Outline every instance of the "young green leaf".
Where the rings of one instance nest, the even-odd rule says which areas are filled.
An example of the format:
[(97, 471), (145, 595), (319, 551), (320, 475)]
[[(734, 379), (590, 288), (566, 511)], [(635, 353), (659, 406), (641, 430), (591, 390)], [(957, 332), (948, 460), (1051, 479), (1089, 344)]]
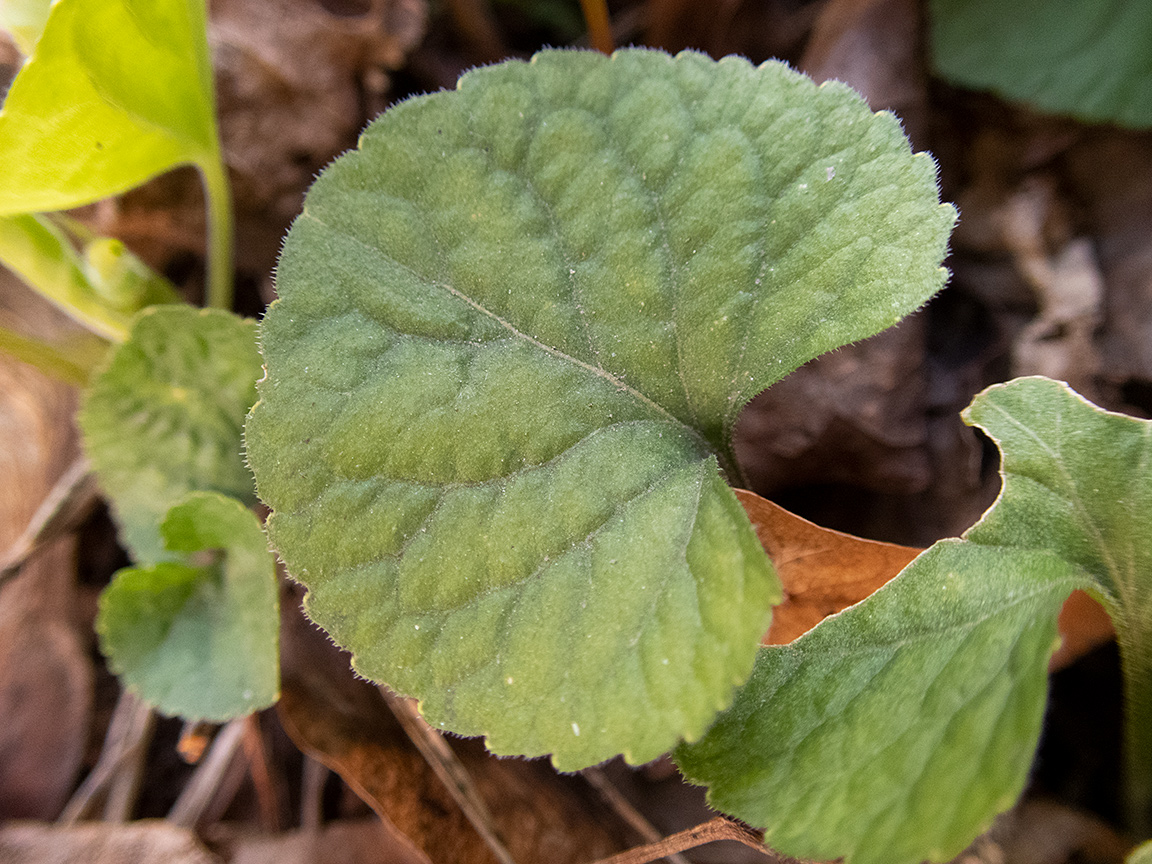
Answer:
[(279, 685), (278, 646), (279, 623), (277, 582), (274, 563), (258, 519), (239, 501), (217, 493), (194, 492), (169, 511), (160, 529), (169, 551), (180, 559), (119, 571), (101, 597), (97, 628), (111, 667), (130, 689), (166, 714), (219, 722), (264, 708), (276, 701)]
[(961, 86), (992, 90), (1009, 98), (1029, 102), (1046, 111), (1132, 127), (1148, 127), (1152, 121), (1152, 6), (1145, 0), (1117, 0), (1106, 4), (1075, 0), (1021, 0), (1009, 4), (993, 0), (931, 0), (931, 42), (934, 62), (939, 73)]
[[(766, 829), (765, 841), (786, 854), (821, 859), (843, 856), (851, 862), (911, 862), (952, 859), (999, 812), (1011, 806), (1023, 786), (1041, 727), (1048, 659), (1056, 645), (1056, 620), (1062, 603), (1073, 588), (1091, 589), (1111, 613), (1120, 640), (1128, 688), (1131, 777), (1152, 778), (1147, 697), (1151, 675), (1148, 624), (1152, 619), (1152, 543), (1152, 422), (1101, 411), (1056, 382), (1030, 377), (994, 387), (977, 396), (964, 418), (983, 427), (1002, 449), (1004, 486), (995, 504), (963, 539), (939, 542), (870, 598), (826, 620), (792, 645), (762, 649), (749, 684), (701, 742), (681, 746), (674, 755), (688, 776), (709, 785), (712, 805)], [(1133, 796), (1147, 812), (1147, 787), (1137, 787)]]
[(410, 100), (385, 113), (314, 185), (285, 245), (277, 280), (280, 295), (261, 327), (268, 374), (247, 427), (248, 451), (262, 497), (274, 510), (268, 530), (296, 577), (309, 587), (308, 612), (354, 653), (359, 672), (419, 698), (431, 723), (464, 734), (484, 734), (497, 753), (551, 754), (562, 769), (579, 768), (622, 752), (633, 762), (655, 758), (682, 737), (697, 737), (749, 673), (779, 587), (746, 517), (720, 473), (734, 471), (731, 430), (746, 400), (813, 356), (891, 325), (931, 296), (945, 279), (940, 264), (955, 211), (938, 203), (934, 163), (924, 154), (913, 156), (894, 116), (873, 113), (842, 84), (817, 85), (781, 64), (626, 49), (608, 58), (592, 52), (552, 51), (466, 74), (455, 91)]
[(77, 253), (67, 235), (47, 217), (29, 214), (0, 217), (0, 261), (44, 297), (96, 333), (112, 341), (124, 341), (133, 313), (148, 305), (179, 302), (179, 296), (168, 282), (141, 262), (118, 241), (110, 238), (93, 238), (86, 244), (84, 256)]
[(156, 528), (169, 508), (192, 490), (215, 490), (247, 502), (254, 501), (253, 481), (242, 459), (241, 429), (245, 414), (256, 398), (255, 383), (261, 368), (255, 341), (256, 323), (225, 312), (173, 305), (148, 308), (137, 317), (126, 342), (115, 351), (107, 368), (96, 379), (78, 416), (86, 450), (104, 490), (112, 502), (124, 539), (137, 563), (150, 564), (172, 558)]
[(66, 209), (122, 192), (180, 163), (194, 163), (211, 172), (219, 163), (211, 67), (206, 41), (204, 1), (198, 0), (61, 0), (53, 5), (34, 54), (17, 75), (0, 112), (0, 215)]

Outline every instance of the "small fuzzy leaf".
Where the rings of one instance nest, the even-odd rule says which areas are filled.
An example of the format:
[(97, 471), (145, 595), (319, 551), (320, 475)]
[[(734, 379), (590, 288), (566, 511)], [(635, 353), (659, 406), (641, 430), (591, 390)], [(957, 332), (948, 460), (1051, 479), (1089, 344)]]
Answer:
[(0, 115), (0, 215), (70, 208), (122, 192), (181, 163), (210, 164), (217, 160), (218, 149), (211, 65), (206, 41), (204, 0), (59, 0), (53, 6), (34, 53), (13, 82)]
[(254, 501), (254, 484), (242, 457), (241, 431), (245, 414), (256, 398), (255, 383), (261, 368), (255, 341), (256, 323), (222, 311), (172, 305), (147, 309), (136, 318), (127, 341), (115, 351), (108, 366), (96, 379), (78, 416), (85, 448), (122, 529), (122, 537), (138, 563), (149, 564), (171, 558), (157, 528), (170, 506), (193, 490), (215, 490), (247, 502)]
[(182, 559), (119, 571), (101, 597), (97, 628), (111, 667), (130, 689), (166, 714), (219, 722), (264, 708), (276, 701), (279, 684), (278, 647), (278, 589), (274, 563), (258, 519), (239, 501), (217, 493), (195, 492), (171, 509), (160, 528), (169, 550)]
[(1110, 614), (1117, 636), (1125, 685), (1125, 721), (1126, 804), (1132, 829), (1152, 834), (1152, 421), (1106, 411), (1085, 400), (1063, 383), (1033, 376), (988, 388), (964, 411), (965, 420), (984, 429), (1003, 451), (1004, 486), (996, 505), (965, 535), (974, 542), (1021, 548), (1050, 549), (1092, 575), (1092, 593)]
[(625, 49), (608, 58), (593, 52), (553, 51), (468, 73), (455, 91), (411, 100), (388, 111), (315, 183), (287, 240), (261, 339), (268, 371), (246, 433), (261, 496), (274, 509), (268, 531), (294, 576), (308, 585), (308, 613), (353, 653), (359, 672), (418, 698), (431, 723), (462, 734), (484, 734), (497, 753), (551, 754), (568, 771), (623, 753), (633, 762), (655, 758), (683, 737), (697, 737), (749, 673), (779, 587), (747, 519), (717, 468), (733, 473), (730, 432), (746, 400), (815, 355), (889, 326), (929, 298), (943, 283), (941, 260), (955, 211), (939, 204), (932, 159), (912, 154), (894, 116), (874, 113), (839, 83), (819, 87), (781, 64)]
[(1029, 102), (1044, 111), (1144, 129), (1152, 124), (1152, 7), (1146, 0), (1112, 0), (1106, 4), (1076, 0), (1020, 0), (1008, 4), (995, 0), (931, 0), (931, 52), (939, 74), (962, 86), (994, 91), (1008, 98)]

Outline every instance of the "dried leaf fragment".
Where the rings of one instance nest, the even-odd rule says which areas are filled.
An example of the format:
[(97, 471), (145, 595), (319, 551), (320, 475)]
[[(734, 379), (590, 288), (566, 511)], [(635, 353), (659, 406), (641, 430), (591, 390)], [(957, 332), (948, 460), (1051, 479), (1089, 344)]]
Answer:
[(747, 512), (755, 530), (776, 568), (784, 589), (784, 602), (774, 609), (772, 626), (762, 641), (766, 644), (787, 644), (809, 630), (826, 617), (864, 599), (892, 578), (923, 550), (869, 540), (818, 526), (749, 491), (736, 489), (736, 495)]

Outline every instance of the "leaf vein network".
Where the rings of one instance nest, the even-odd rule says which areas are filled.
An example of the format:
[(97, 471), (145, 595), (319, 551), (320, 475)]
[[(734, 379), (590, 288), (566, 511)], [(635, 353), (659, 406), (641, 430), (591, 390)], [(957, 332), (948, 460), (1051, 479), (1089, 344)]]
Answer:
[[(486, 588), (467, 599), (453, 605), (440, 605), (423, 612), (449, 615), (454, 614), (478, 603), (482, 599), (495, 593), (513, 590), (534, 579), (540, 578), (554, 562), (580, 548), (586, 548), (632, 504), (652, 494), (667, 479), (662, 477), (653, 481), (646, 487), (614, 504), (612, 510), (581, 538), (570, 540), (567, 547), (547, 556), (534, 570), (511, 582)], [(418, 534), (423, 533), (432, 514), (431, 512), (413, 532), (413, 537), (400, 551), (389, 556), (398, 560), (405, 554), (408, 547)], [(523, 592), (517, 592), (513, 610), (519, 603)], [(422, 614), (410, 610), (407, 614)], [(442, 498), (434, 510), (439, 508)]]

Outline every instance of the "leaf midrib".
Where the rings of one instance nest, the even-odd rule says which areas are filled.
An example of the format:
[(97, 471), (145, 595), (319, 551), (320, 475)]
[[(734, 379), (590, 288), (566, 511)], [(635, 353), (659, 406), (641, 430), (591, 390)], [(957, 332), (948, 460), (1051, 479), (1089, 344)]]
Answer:
[[(685, 430), (705, 453), (721, 458), (714, 448), (696, 428), (684, 422), (648, 396), (605, 369), (591, 364), (538, 340), (522, 331), (513, 324), (446, 282), (429, 279), (411, 267), (393, 258), (377, 247), (370, 245), (354, 234), (339, 229), (309, 211), (306, 206), (300, 217), (309, 219), (328, 231), (350, 240), (370, 254), (386, 260), (392, 265), (409, 273), (422, 284), (445, 291), (496, 323), (516, 338), (559, 359), (605, 380), (619, 392), (626, 393), (658, 414), (660, 418)], [(407, 339), (415, 335), (396, 331)]]

